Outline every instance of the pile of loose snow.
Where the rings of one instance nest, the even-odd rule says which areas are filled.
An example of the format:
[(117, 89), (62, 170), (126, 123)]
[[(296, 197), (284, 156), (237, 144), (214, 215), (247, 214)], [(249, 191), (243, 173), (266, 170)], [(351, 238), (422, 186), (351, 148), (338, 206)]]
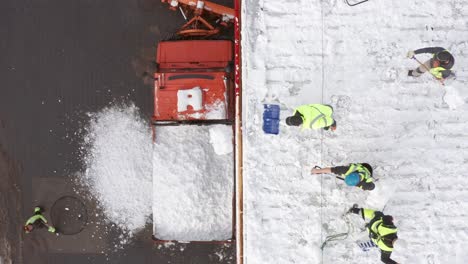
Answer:
[(145, 226), (150, 219), (152, 211), (151, 205), (152, 193), (152, 167), (151, 158), (152, 146), (150, 125), (139, 116), (138, 108), (133, 105), (127, 106), (114, 106), (106, 108), (99, 112), (89, 114), (90, 120), (89, 124), (85, 129), (84, 143), (82, 149), (86, 170), (81, 179), (82, 183), (88, 187), (92, 195), (96, 198), (103, 210), (107, 220), (116, 224), (130, 236)]
[[(466, 23), (468, 0), (419, 2), (415, 0), (399, 1), (372, 0), (351, 8), (342, 1), (298, 0), (285, 1), (269, 0), (244, 0), (242, 19), (243, 47), (244, 225), (245, 264), (277, 263), (378, 263), (380, 258), (377, 249), (366, 254), (358, 248), (353, 237), (340, 241), (331, 242), (321, 251), (320, 247), (327, 236), (348, 231), (349, 227), (341, 215), (354, 203), (381, 210), (395, 217), (400, 237), (392, 258), (401, 263), (468, 263), (468, 254), (463, 250), (464, 242), (468, 236), (468, 197), (466, 172), (468, 168), (468, 108), (465, 102), (467, 97), (468, 29)], [(298, 128), (281, 125), (279, 136), (265, 135), (260, 128), (264, 102), (280, 104), (283, 118), (290, 115), (295, 107), (308, 103), (324, 103), (333, 105), (338, 125), (337, 132), (311, 131), (300, 132)], [(427, 46), (442, 46), (451, 51), (456, 60), (454, 69), (458, 77), (447, 87), (443, 87), (427, 73), (416, 79), (407, 77), (407, 71), (418, 66), (415, 61), (405, 58), (406, 51)], [(371, 193), (347, 187), (330, 175), (309, 175), (312, 165), (328, 166), (346, 164), (351, 162), (367, 162), (374, 165), (376, 176), (381, 178)], [(365, 223), (357, 216), (350, 216), (351, 224), (357, 235)], [(430, 55), (418, 55), (419, 60), (426, 60)]]
[(464, 101), (455, 87), (446, 85), (444, 88), (445, 88), (445, 94), (443, 98), (444, 102), (452, 109), (455, 109), (463, 105), (464, 103)]
[(171, 240), (194, 241), (224, 240), (232, 238), (233, 198), (233, 182), (234, 172), (233, 163), (232, 126), (222, 125), (212, 126), (187, 126), (167, 127), (161, 126), (155, 127), (156, 133), (156, 140), (153, 151), (153, 182), (154, 186), (153, 201), (153, 216), (154, 234), (158, 239)]
[(202, 126), (156, 127), (156, 143), (152, 145), (150, 125), (141, 117), (136, 106), (130, 105), (108, 107), (99, 112), (89, 114), (90, 121), (85, 130), (82, 152), (86, 170), (80, 179), (100, 204), (107, 220), (116, 224), (130, 237), (141, 229), (151, 220), (150, 215), (154, 213), (155, 234), (159, 239), (188, 240), (224, 240), (232, 238), (233, 196), (233, 138), (232, 127), (224, 125)]

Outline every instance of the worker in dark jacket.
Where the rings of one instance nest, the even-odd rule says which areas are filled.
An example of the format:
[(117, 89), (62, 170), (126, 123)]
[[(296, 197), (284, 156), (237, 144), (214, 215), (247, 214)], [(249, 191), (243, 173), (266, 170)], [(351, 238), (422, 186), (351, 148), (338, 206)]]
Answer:
[(441, 47), (428, 47), (426, 48), (418, 49), (413, 51), (409, 51), (407, 55), (409, 58), (413, 58), (417, 54), (425, 53), (429, 53), (433, 54), (433, 57), (421, 65), (417, 69), (408, 71), (408, 76), (418, 77), (428, 70), (433, 75), (438, 79), (443, 79), (447, 78), (453, 74), (451, 69), (454, 65), (455, 60), (451, 53), (445, 49)]
[(302, 129), (318, 129), (322, 128), (326, 130), (331, 129), (333, 132), (336, 128), (336, 121), (332, 117), (333, 112), (333, 108), (328, 105), (316, 104), (309, 104), (305, 105), (302, 105), (296, 108), (292, 116), (286, 117), (286, 124), (289, 126), (298, 126), (302, 125)]
[(49, 225), (46, 219), (42, 214), (42, 208), (41, 208), (37, 206), (34, 209), (34, 215), (29, 218), (25, 224), (23, 228), (25, 232), (25, 233), (29, 233), (33, 231), (35, 229), (47, 227), (49, 232), (54, 233), (56, 232), (56, 230), (53, 226)]
[(372, 178), (373, 169), (369, 164), (365, 163), (353, 163), (347, 166), (342, 166), (323, 168), (313, 168), (311, 172), (313, 174), (328, 174), (332, 173), (342, 176), (337, 178), (344, 180), (348, 186), (355, 186), (361, 188), (362, 190), (366, 190), (370, 191), (374, 189), (375, 185)]
[(389, 215), (384, 215), (382, 212), (369, 209), (361, 208), (355, 205), (348, 211), (355, 214), (361, 215), (364, 220), (371, 220), (366, 226), (369, 232), (369, 236), (371, 240), (381, 251), (381, 261), (386, 264), (399, 264), (390, 258), (394, 248), (394, 242), (398, 239), (397, 232), (397, 228), (393, 222), (393, 217)]

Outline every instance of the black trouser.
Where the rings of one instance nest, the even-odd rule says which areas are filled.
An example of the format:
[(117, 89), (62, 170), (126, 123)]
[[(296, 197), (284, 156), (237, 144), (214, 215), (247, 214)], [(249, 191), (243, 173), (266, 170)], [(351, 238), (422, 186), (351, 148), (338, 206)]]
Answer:
[(390, 257), (392, 253), (392, 252), (385, 251), (381, 250), (381, 261), (386, 264), (397, 264), (397, 262), (396, 262), (390, 258)]

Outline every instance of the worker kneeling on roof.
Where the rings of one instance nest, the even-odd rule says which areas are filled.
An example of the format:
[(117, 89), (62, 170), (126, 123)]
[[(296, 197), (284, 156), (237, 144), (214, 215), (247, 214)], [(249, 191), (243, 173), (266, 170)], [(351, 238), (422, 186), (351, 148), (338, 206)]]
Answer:
[(454, 75), (451, 70), (454, 65), (455, 61), (454, 57), (450, 52), (445, 49), (441, 47), (427, 47), (412, 51), (412, 50), (407, 53), (408, 58), (413, 58), (417, 54), (425, 53), (429, 53), (433, 54), (432, 58), (428, 60), (414, 70), (409, 70), (408, 76), (418, 77), (427, 71), (430, 71), (431, 74), (438, 79), (445, 79), (449, 77)]
[(364, 220), (371, 220), (366, 226), (368, 230), (370, 239), (381, 251), (381, 262), (388, 264), (399, 264), (390, 258), (394, 248), (394, 242), (398, 239), (397, 232), (397, 228), (393, 222), (393, 217), (389, 215), (385, 215), (382, 212), (369, 209), (360, 208), (356, 205), (349, 210), (350, 213), (358, 214), (361, 215)]
[(302, 125), (302, 129), (318, 129), (322, 128), (326, 130), (331, 129), (333, 132), (336, 128), (336, 121), (332, 117), (333, 112), (333, 108), (328, 105), (316, 104), (309, 104), (305, 105), (302, 105), (296, 108), (293, 115), (286, 118), (286, 124), (289, 126), (298, 126)]

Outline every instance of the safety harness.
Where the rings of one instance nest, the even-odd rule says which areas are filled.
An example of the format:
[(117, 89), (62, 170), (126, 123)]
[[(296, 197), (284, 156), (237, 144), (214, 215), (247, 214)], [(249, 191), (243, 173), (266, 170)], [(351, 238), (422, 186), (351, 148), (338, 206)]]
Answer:
[(362, 183), (370, 183), (374, 181), (370, 172), (366, 167), (361, 164), (357, 163), (352, 163), (350, 166), (350, 167), (346, 173), (345, 172), (344, 177), (348, 176), (350, 174), (355, 172), (359, 173), (360, 177), (360, 182), (357, 186), (360, 188), (362, 188)]

